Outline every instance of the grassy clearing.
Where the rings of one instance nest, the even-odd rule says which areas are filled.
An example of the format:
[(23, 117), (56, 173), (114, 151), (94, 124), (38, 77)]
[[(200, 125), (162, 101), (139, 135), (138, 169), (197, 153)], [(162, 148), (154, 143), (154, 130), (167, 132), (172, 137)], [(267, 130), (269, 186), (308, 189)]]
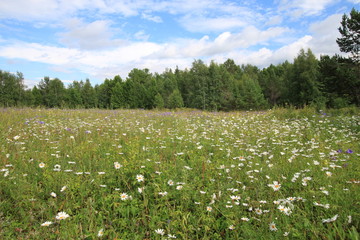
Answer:
[(0, 239), (170, 239), (174, 238), (181, 239), (359, 239), (360, 197), (359, 185), (360, 115), (356, 109), (347, 111), (318, 114), (309, 108), (301, 111), (280, 109), (266, 112), (245, 112), (215, 113), (196, 111), (167, 112), (132, 110), (109, 111), (105, 110), (54, 110), (32, 109), (1, 109), (0, 121)]

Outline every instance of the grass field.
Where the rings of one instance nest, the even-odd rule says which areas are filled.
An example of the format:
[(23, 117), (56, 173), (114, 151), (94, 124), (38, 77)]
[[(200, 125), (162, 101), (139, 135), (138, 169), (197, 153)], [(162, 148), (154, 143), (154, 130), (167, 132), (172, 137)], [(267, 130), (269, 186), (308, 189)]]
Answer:
[(317, 113), (310, 109), (301, 110), (283, 109), (260, 112), (240, 112), (218, 113), (184, 110), (173, 112), (134, 110), (60, 110), (30, 109), (0, 109), (0, 239), (247, 239), (359, 239), (360, 213), (360, 115), (358, 111)]

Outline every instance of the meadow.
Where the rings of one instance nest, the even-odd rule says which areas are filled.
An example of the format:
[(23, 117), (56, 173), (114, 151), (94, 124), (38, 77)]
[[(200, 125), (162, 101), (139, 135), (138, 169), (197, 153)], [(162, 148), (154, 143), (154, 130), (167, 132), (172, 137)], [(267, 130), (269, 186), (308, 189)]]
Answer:
[(188, 110), (173, 111), (115, 110), (7, 109), (0, 109), (0, 239), (227, 239), (359, 239), (360, 213), (360, 115), (359, 110), (318, 112), (309, 108), (301, 110), (281, 109), (258, 112), (208, 112)]

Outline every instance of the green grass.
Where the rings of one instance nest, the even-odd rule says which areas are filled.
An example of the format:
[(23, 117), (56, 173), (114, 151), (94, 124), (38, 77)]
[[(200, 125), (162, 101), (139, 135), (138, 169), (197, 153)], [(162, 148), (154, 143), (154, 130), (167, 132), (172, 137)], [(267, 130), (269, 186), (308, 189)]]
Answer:
[[(277, 109), (265, 112), (244, 112), (214, 113), (180, 109), (174, 112), (131, 110), (86, 110), (0, 109), (0, 239), (97, 239), (99, 230), (103, 229), (103, 239), (167, 239), (170, 233), (180, 239), (359, 239), (360, 199), (359, 181), (360, 177), (360, 117), (358, 109), (334, 110), (319, 114), (311, 108), (301, 110), (289, 109)], [(282, 185), (277, 192), (267, 186), (277, 180)], [(56, 215), (63, 211), (71, 216), (63, 220), (56, 220)], [(290, 208), (288, 215), (278, 210), (279, 205)], [(270, 231), (269, 226), (272, 222), (276, 224), (277, 231)], [(323, 224), (323, 220), (333, 218), (337, 214), (336, 220)], [(143, 182), (136, 181), (137, 174), (145, 177)], [(164, 229), (165, 236), (155, 233), (157, 229)], [(115, 161), (122, 165), (119, 170), (114, 167)], [(53, 222), (50, 226), (40, 226), (47, 221)], [(126, 192), (128, 199), (122, 200), (121, 194)], [(238, 196), (240, 200), (234, 200), (230, 196)], [(42, 163), (46, 164), (43, 169), (38, 166)]]

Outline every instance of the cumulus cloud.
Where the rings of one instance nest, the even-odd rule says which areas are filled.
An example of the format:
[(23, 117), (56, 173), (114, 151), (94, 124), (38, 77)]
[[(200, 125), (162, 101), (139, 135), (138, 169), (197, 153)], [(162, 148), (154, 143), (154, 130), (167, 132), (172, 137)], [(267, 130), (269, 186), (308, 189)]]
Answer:
[(124, 41), (120, 39), (112, 39), (113, 35), (117, 30), (110, 27), (111, 25), (111, 21), (105, 20), (99, 20), (88, 23), (83, 22), (81, 19), (75, 18), (71, 18), (73, 19), (66, 20), (64, 25), (67, 31), (58, 34), (60, 37), (60, 42), (66, 46), (71, 48), (88, 49), (88, 50), (95, 49), (99, 49), (118, 46), (124, 43)]
[(338, 30), (341, 21), (342, 15), (340, 14), (334, 14), (321, 21), (316, 22), (310, 25), (310, 30), (313, 36), (313, 38), (310, 44), (311, 49), (313, 49), (318, 56), (321, 54), (331, 55), (335, 53), (340, 53), (339, 48), (336, 42), (336, 39), (341, 36)]

